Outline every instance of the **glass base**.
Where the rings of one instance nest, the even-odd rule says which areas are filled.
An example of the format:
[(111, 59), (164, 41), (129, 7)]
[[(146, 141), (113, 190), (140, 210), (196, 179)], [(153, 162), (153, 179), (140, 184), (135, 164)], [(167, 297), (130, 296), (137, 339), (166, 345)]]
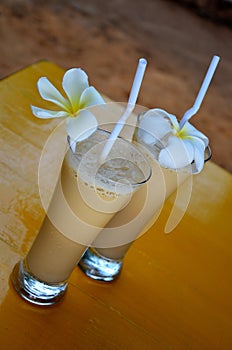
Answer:
[(67, 282), (49, 284), (42, 281), (38, 279), (29, 272), (24, 261), (20, 261), (20, 262), (16, 264), (12, 272), (11, 276), (11, 280), (15, 289), (20, 296), (31, 303), (39, 305), (46, 306), (53, 305), (61, 300), (67, 288)]
[(92, 248), (87, 249), (87, 250), (78, 264), (79, 268), (89, 277), (96, 280), (108, 282), (115, 280), (119, 275), (121, 271), (123, 263), (122, 259), (117, 259), (119, 260), (112, 259), (105, 257), (100, 254), (93, 248)]

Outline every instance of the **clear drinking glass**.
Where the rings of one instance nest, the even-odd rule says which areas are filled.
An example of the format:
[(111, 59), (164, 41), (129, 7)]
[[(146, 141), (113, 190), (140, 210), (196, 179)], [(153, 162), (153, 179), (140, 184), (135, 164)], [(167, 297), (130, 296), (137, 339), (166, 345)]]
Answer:
[[(138, 118), (137, 128), (135, 129), (134, 142), (140, 145), (142, 151), (149, 161), (152, 169), (152, 175), (146, 187), (140, 188), (133, 196), (129, 204), (112, 218), (85, 253), (79, 262), (78, 266), (86, 275), (93, 279), (107, 282), (116, 279), (119, 275), (123, 266), (123, 258), (133, 242), (137, 238), (147, 231), (153, 224), (159, 215), (165, 201), (175, 190), (181, 191), (181, 185), (196, 172), (195, 164), (193, 163), (181, 169), (175, 170), (161, 167), (157, 160), (159, 152), (163, 144), (149, 146), (145, 144), (140, 136), (139, 126), (143, 113)], [(205, 161), (211, 158), (211, 152), (208, 146), (205, 151)]]
[(14, 267), (11, 277), (14, 287), (20, 296), (30, 302), (40, 305), (50, 305), (59, 301), (63, 296), (67, 288), (67, 281), (72, 271), (87, 248), (110, 219), (130, 200), (131, 194), (148, 181), (151, 175), (151, 169), (149, 163), (140, 151), (132, 144), (122, 139), (117, 139), (109, 154), (103, 164), (98, 161), (101, 152), (109, 136), (108, 132), (99, 129), (87, 139), (76, 144), (73, 152), (73, 144), (69, 147), (64, 159), (59, 178), (51, 202), (40, 230), (27, 256)]

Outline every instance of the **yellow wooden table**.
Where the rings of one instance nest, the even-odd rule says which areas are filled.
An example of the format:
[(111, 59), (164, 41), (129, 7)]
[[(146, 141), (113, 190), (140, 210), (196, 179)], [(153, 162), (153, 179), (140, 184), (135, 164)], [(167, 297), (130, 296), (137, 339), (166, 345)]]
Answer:
[(231, 228), (232, 186), (232, 176), (211, 162), (207, 163), (203, 172), (194, 178), (193, 191), (189, 207), (182, 221), (170, 235), (164, 234), (164, 226), (174, 198), (173, 196), (167, 201), (158, 220), (149, 232), (136, 241), (126, 256), (123, 273), (116, 282), (105, 284), (88, 279), (77, 267), (71, 276), (70, 283), (66, 296), (60, 304), (47, 308), (34, 306), (22, 300), (14, 291), (9, 281), (10, 274), (15, 263), (26, 254), (41, 224), (44, 214), (40, 200), (38, 186), (38, 167), (42, 149), (48, 137), (57, 124), (55, 120), (38, 120), (30, 113), (30, 104), (44, 107), (36, 89), (36, 83), (39, 77), (46, 76), (56, 84), (61, 81), (63, 70), (54, 64), (47, 62), (39, 62), (0, 81), (0, 350), (16, 349), (20, 350), (35, 349), (133, 349), (182, 350), (232, 350), (232, 232)]

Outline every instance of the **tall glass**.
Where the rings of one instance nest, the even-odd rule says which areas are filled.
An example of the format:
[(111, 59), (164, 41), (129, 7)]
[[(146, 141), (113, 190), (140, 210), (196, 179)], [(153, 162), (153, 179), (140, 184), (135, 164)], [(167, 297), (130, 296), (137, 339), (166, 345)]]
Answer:
[(38, 234), (27, 256), (15, 266), (11, 277), (14, 287), (21, 297), (33, 303), (41, 305), (50, 305), (59, 301), (63, 296), (67, 288), (67, 281), (72, 271), (87, 248), (102, 229), (118, 211), (129, 201), (132, 194), (151, 177), (151, 169), (146, 159), (140, 151), (130, 143), (121, 139), (117, 139), (110, 153), (102, 165), (98, 160), (104, 145), (109, 136), (108, 132), (99, 129), (86, 140), (76, 144), (73, 152), (73, 145), (68, 149), (63, 162), (60, 175), (50, 204), (45, 218)]
[[(81, 270), (88, 276), (94, 279), (107, 282), (116, 279), (119, 275), (122, 269), (124, 257), (134, 240), (147, 231), (154, 223), (158, 217), (165, 201), (177, 188), (181, 190), (181, 185), (188, 179), (190, 182), (188, 186), (192, 186), (190, 178), (196, 171), (194, 163), (177, 170), (162, 167), (157, 160), (162, 144), (150, 146), (146, 145), (140, 136), (139, 129), (139, 125), (143, 114), (138, 117), (138, 126), (135, 130), (134, 138), (134, 142), (139, 145), (144, 154), (149, 161), (152, 169), (152, 176), (146, 187), (141, 188), (134, 194), (132, 199), (126, 207), (115, 215), (98, 236), (82, 257), (78, 265)], [(208, 147), (205, 152), (205, 161), (209, 159), (211, 155)]]

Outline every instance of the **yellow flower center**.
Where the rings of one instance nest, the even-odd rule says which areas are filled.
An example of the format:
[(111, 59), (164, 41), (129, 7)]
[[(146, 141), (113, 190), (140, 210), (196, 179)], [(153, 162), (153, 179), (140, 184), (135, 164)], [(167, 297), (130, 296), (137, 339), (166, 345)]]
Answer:
[(68, 113), (70, 118), (74, 118), (77, 117), (78, 114), (80, 110), (84, 109), (85, 107), (85, 106), (83, 103), (82, 105), (78, 103), (77, 105), (72, 105), (70, 104), (69, 108), (68, 106)]
[(181, 139), (187, 139), (187, 138), (191, 139), (191, 136), (187, 134), (186, 128), (185, 126), (180, 130), (178, 125), (178, 127), (174, 126), (174, 130), (175, 130), (174, 132), (175, 136)]

